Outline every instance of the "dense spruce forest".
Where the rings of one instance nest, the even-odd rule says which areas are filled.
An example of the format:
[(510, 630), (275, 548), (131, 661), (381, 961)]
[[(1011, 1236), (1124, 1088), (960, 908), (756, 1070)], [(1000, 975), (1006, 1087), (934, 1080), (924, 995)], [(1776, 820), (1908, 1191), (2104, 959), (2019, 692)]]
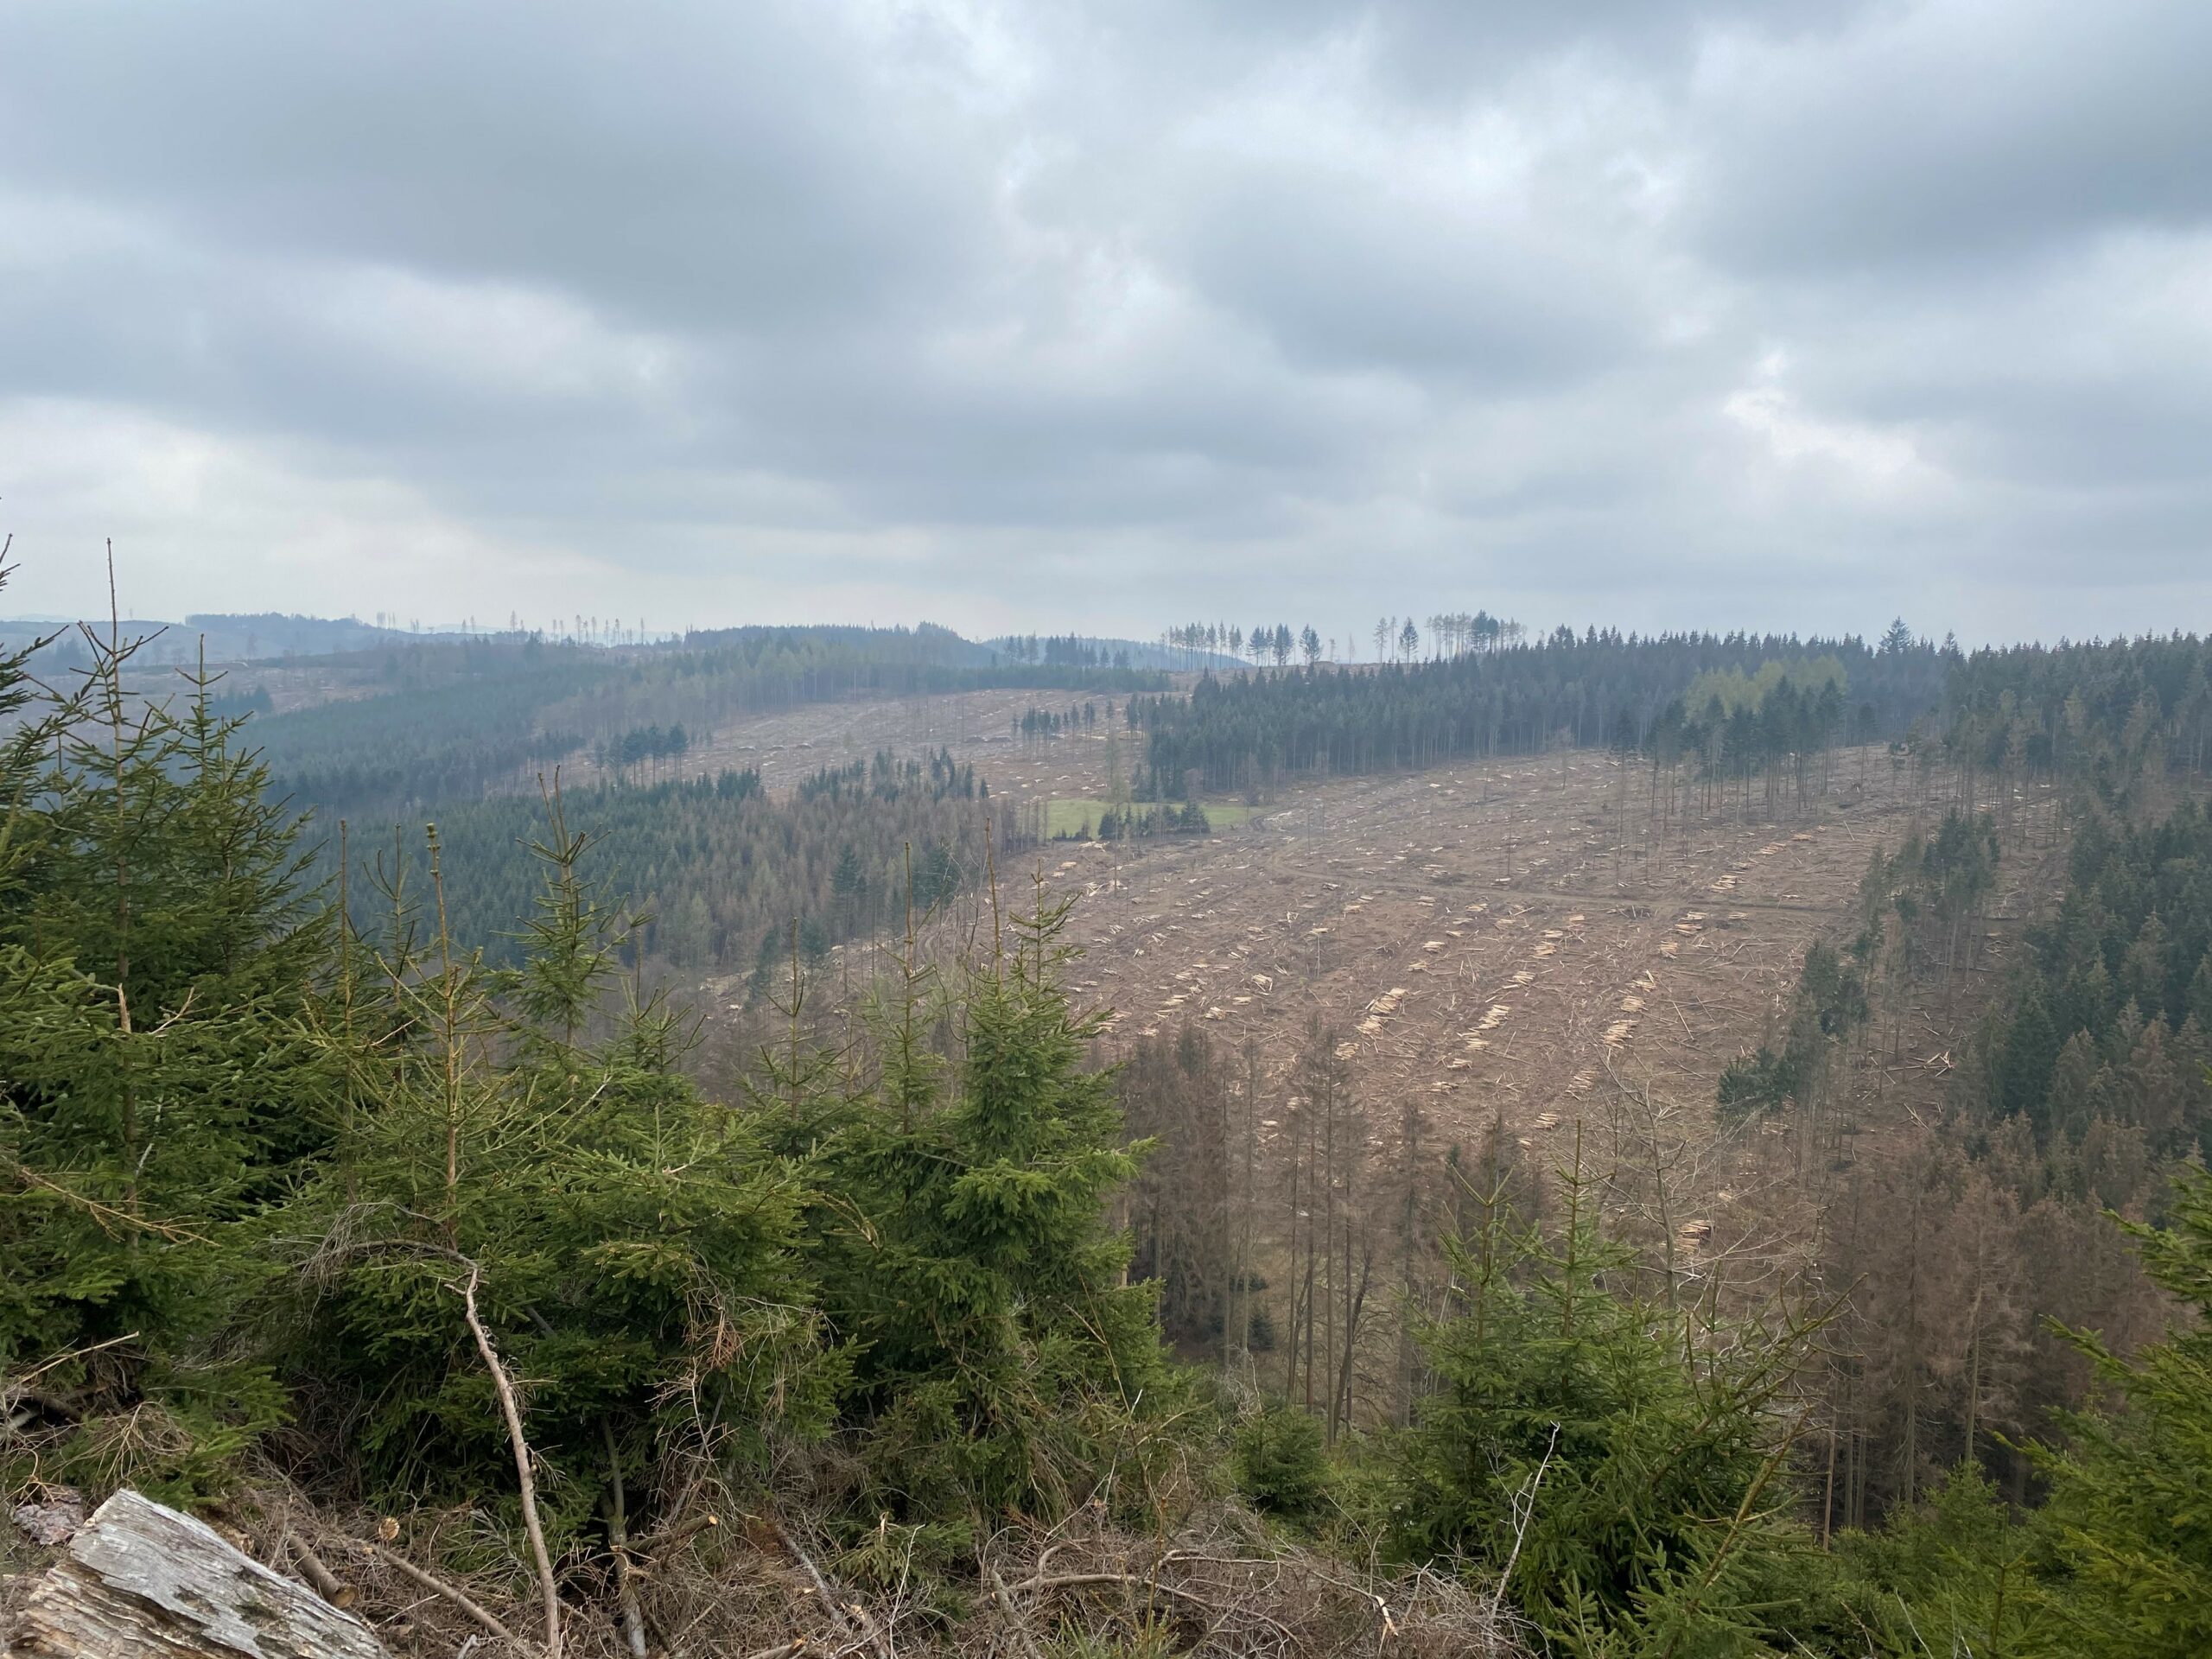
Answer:
[(595, 734), (559, 715), (618, 668), (605, 652), (580, 646), (467, 641), (391, 651), (355, 670), (375, 676), (359, 692), (257, 721), (257, 743), (281, 790), (330, 817), (396, 812), (419, 804), (470, 798), (528, 766), (551, 764), (577, 751)]
[(1318, 666), (1205, 678), (1187, 697), (1155, 695), (1132, 699), (1128, 719), (1146, 734), (1152, 787), (1179, 798), (1194, 777), (1209, 791), (1266, 790), (1291, 777), (1366, 774), (1481, 756), (1540, 753), (1561, 746), (1664, 748), (1669, 754), (1704, 757), (1714, 776), (1738, 777), (1782, 754), (1816, 753), (1839, 742), (1903, 734), (1916, 718), (1936, 715), (1958, 651), (1914, 639), (1900, 622), (1881, 643), (1741, 635), (1638, 636), (1562, 628), (1535, 643), (1350, 670)]
[[(218, 681), (193, 670), (166, 699), (133, 694), (130, 644), (88, 631), (82, 683), (58, 690), (0, 658), (8, 818), (0, 838), (0, 1474), (11, 1497), (134, 1486), (348, 1581), (395, 1648), (590, 1653), (1411, 1654), (2196, 1656), (2212, 1647), (2212, 1180), (2204, 1174), (2212, 900), (2202, 785), (2205, 647), (2194, 639), (1966, 656), (1899, 636), (1881, 645), (1572, 637), (1359, 673), (1287, 671), (1135, 701), (1161, 799), (1193, 772), (1219, 788), (1580, 741), (1681, 768), (1726, 812), (1773, 807), (1840, 731), (1886, 733), (1924, 823), (1869, 867), (1854, 914), (1806, 956), (1796, 998), (1705, 1105), (1719, 1136), (1770, 1138), (1821, 1218), (1815, 1250), (1741, 1285), (1698, 1276), (1675, 1253), (1661, 1131), (1580, 1135), (1548, 1165), (1506, 1135), (1444, 1140), (1417, 1099), (1366, 1099), (1317, 1015), (1281, 1100), (1262, 1100), (1256, 1056), (1185, 1027), (1103, 1065), (1046, 890), (988, 879), (982, 780), (944, 754), (829, 766), (779, 801), (749, 772), (481, 796), (535, 744), (697, 721), (687, 674), (728, 701), (851, 691), (851, 680), (588, 656), (529, 641), (394, 666), (385, 694), (289, 716), (219, 710)], [(687, 1052), (688, 1014), (638, 972), (646, 955), (797, 985), (761, 1052), (709, 1090)], [(1937, 1122), (1864, 1146), (1909, 1010), (1937, 1005), (1967, 1026)], [(435, 799), (435, 840), (402, 840), (381, 893), (334, 879), (319, 810)], [(2035, 858), (2062, 860), (2064, 885), (1991, 993), (1979, 990), (2000, 874)], [(804, 995), (830, 943), (876, 937), (881, 974), (830, 1010)], [(905, 912), (967, 890), (981, 921), (944, 951), (918, 951)], [(384, 703), (392, 755), (339, 715)], [(1262, 1109), (1287, 1158), (1257, 1161)]]
[(2097, 1123), (2120, 1126), (2142, 1138), (2142, 1154), (2155, 1161), (2190, 1155), (2212, 1160), (2212, 1097), (2205, 1074), (2212, 1048), (2212, 822), (2192, 799), (2163, 819), (2139, 825), (2090, 820), (2073, 842), (2066, 894), (2056, 915), (2030, 931), (2030, 950), (1987, 1032), (1983, 1109), (1988, 1121), (2025, 1122), (2039, 1147), (2082, 1142)]
[[(832, 946), (875, 933), (902, 915), (909, 899), (925, 913), (983, 879), (988, 841), (1007, 854), (1026, 845), (1018, 814), (990, 809), (988, 785), (944, 755), (899, 762), (881, 753), (841, 768), (822, 768), (784, 800), (771, 799), (754, 771), (723, 772), (713, 778), (563, 791), (563, 814), (590, 838), (595, 867), (622, 892), (635, 925), (629, 944), (663, 967), (689, 974), (746, 971), (787, 960), (794, 936), (804, 959), (818, 962)], [(514, 919), (528, 912), (541, 880), (535, 847), (550, 807), (543, 796), (502, 795), (442, 807), (435, 825), (451, 931), (502, 963), (519, 952)], [(370, 849), (349, 836), (349, 907), (359, 925), (371, 928), (390, 906), (394, 876), (421, 894), (429, 867), (419, 832), (392, 828)], [(335, 880), (337, 841), (326, 837), (313, 873)]]

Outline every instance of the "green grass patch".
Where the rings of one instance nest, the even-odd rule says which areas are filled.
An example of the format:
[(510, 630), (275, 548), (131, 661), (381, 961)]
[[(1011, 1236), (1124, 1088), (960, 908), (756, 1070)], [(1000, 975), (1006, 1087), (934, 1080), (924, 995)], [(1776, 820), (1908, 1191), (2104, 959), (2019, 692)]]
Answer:
[[(1104, 799), (1054, 798), (1047, 802), (1045, 833), (1048, 838), (1081, 836), (1093, 830), (1109, 808)], [(1257, 810), (1241, 804), (1204, 801), (1200, 803), (1212, 830), (1217, 831), (1243, 824), (1257, 814)], [(1136, 803), (1141, 812), (1154, 804)]]

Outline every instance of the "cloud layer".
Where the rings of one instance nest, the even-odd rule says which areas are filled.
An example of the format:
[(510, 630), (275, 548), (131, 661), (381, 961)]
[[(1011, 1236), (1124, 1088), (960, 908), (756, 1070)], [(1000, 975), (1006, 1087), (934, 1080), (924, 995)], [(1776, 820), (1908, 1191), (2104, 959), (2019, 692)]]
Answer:
[(140, 612), (270, 608), (535, 620), (582, 612), (669, 625), (832, 618), (1144, 632), (1196, 615), (1363, 633), (1377, 612), (1487, 607), (1542, 623), (1876, 629), (1894, 612), (1971, 639), (2212, 625), (2212, 105), (2196, 82), (2212, 50), (2212, 12), (2182, 0), (1537, 3), (899, 0), (586, 7), (208, 3), (15, 7), (0, 22), (0, 494), (22, 566), (9, 609), (89, 607), (107, 536)]

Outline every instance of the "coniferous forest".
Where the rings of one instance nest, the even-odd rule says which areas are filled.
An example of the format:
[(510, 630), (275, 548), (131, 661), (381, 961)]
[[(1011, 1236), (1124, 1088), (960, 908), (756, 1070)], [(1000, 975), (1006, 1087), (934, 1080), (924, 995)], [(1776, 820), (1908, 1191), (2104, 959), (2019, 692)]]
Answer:
[[(588, 830), (595, 866), (619, 879), (634, 931), (629, 946), (674, 972), (740, 973), (789, 953), (787, 935), (795, 929), (809, 958), (884, 927), (902, 912), (909, 894), (927, 912), (983, 879), (988, 838), (1006, 852), (1025, 845), (1016, 817), (990, 807), (988, 783), (944, 755), (898, 762), (881, 753), (844, 767), (823, 767), (781, 801), (772, 799), (753, 770), (624, 787), (602, 785), (562, 792), (565, 814)], [(539, 882), (535, 846), (548, 810), (546, 795), (508, 794), (454, 804), (439, 811), (435, 829), (448, 890), (447, 921), (456, 934), (505, 963), (519, 950), (512, 922), (529, 910)], [(394, 882), (418, 889), (428, 878), (426, 849), (404, 828), (391, 827), (367, 849), (348, 838), (349, 910), (365, 927), (391, 909)], [(313, 873), (336, 880), (338, 842), (321, 837)]]
[(1154, 787), (1179, 794), (1193, 775), (1213, 790), (1263, 789), (1297, 775), (1364, 774), (1476, 756), (1541, 753), (1558, 747), (1660, 747), (1708, 759), (1716, 775), (1739, 776), (1785, 754), (1814, 755), (1843, 742), (1902, 734), (1916, 718), (1937, 710), (1956, 652), (1914, 639), (1901, 626), (1873, 648), (1860, 640), (1701, 635), (1640, 637), (1563, 628), (1537, 643), (1351, 671), (1317, 666), (1204, 680), (1188, 697), (1132, 698), (1129, 721), (1146, 731)]
[[(495, 675), (437, 663), (384, 746), (232, 700), (204, 668), (149, 697), (125, 638), (86, 629), (73, 683), (0, 659), (9, 816), (0, 839), (0, 1470), (16, 1502), (129, 1487), (213, 1518), (372, 1611), (396, 1649), (591, 1653), (1417, 1654), (2196, 1656), (2212, 1649), (2212, 833), (2202, 809), (2206, 648), (2192, 639), (1969, 656), (1923, 644), (1572, 637), (1354, 674), (1287, 669), (1127, 704), (1164, 802), (1190, 772), (1228, 790), (1567, 743), (1681, 774), (1722, 814), (1782, 807), (1835, 747), (1874, 738), (1929, 791), (1923, 828), (1869, 867), (1851, 916), (1808, 951), (1790, 1005), (1701, 1106), (1720, 1134), (1777, 1135), (1829, 1217), (1811, 1256), (1752, 1287), (1698, 1279), (1622, 1195), (1649, 1173), (1581, 1133), (1548, 1163), (1502, 1135), (1439, 1147), (1413, 1104), (1363, 1097), (1316, 1014), (1263, 1166), (1256, 1055), (1185, 1024), (1107, 1056), (1072, 996), (1065, 900), (1006, 865), (1018, 823), (949, 752), (826, 766), (780, 798), (754, 772), (486, 794), (486, 779), (540, 756), (552, 707), (580, 743), (678, 725), (650, 672), (524, 644)], [(1898, 1159), (1854, 1161), (1853, 1060), (1904, 1045), (1907, 1007), (1941, 996), (1970, 1026), (1936, 1122)], [(2063, 883), (1991, 991), (1974, 988), (2001, 870), (2054, 856)], [(743, 975), (757, 1050), (702, 1066), (683, 974)], [(434, 830), (332, 833), (333, 805), (436, 800)], [(872, 941), (864, 983), (829, 984), (832, 946)], [(925, 936), (956, 895), (964, 925)]]

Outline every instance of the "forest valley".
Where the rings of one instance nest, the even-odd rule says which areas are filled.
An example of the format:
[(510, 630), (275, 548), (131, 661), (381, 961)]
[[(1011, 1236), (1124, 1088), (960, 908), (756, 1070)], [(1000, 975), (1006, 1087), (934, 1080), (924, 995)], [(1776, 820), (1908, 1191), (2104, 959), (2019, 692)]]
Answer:
[[(1827, 785), (1836, 745), (1885, 741), (1917, 829), (1871, 860), (1850, 916), (1808, 951), (1789, 1005), (1705, 1101), (1618, 1095), (1536, 1154), (1505, 1126), (1440, 1145), (1414, 1098), (1367, 1098), (1346, 1066), (1347, 1033), (1316, 1017), (1277, 1091), (1255, 1053), (1185, 1022), (1103, 1062), (1055, 894), (988, 783), (949, 750), (830, 763), (780, 797), (750, 767), (489, 791), (485, 780), (550, 760), (542, 676), (557, 676), (564, 756), (650, 728), (622, 768), (670, 760), (710, 726), (684, 690), (792, 701), (874, 673), (864, 640), (754, 639), (637, 664), (636, 701), (591, 713), (626, 668), (516, 645), (498, 698), (416, 696), (436, 715), (381, 728), (343, 700), (293, 715), (235, 708), (204, 667), (165, 700), (131, 689), (131, 641), (84, 629), (73, 684), (0, 658), (6, 801), (0, 848), (0, 1440), (12, 1605), (46, 1560), (34, 1522), (126, 1487), (213, 1520), (251, 1553), (353, 1610), (395, 1654), (1022, 1655), (2118, 1656), (2178, 1659), (2212, 1651), (2212, 820), (2202, 807), (2211, 653), (2194, 639), (1965, 654), (1919, 643), (1519, 634), (1465, 618), (1464, 652), (1351, 673), (1290, 665), (1177, 691), (1095, 652), (1006, 668), (1096, 700), (1154, 803), (1580, 745), (1644, 770), (1652, 814), (1777, 817)], [(1725, 1242), (1678, 1206), (1691, 1159), (1785, 1168), (1769, 1233)], [(746, 972), (744, 1046), (708, 1045), (663, 969), (686, 953)], [(627, 836), (649, 903), (602, 884), (599, 836)], [(1993, 956), (2005, 873), (2050, 898)], [(1909, 1091), (1886, 1061), (1934, 1039), (1952, 1064)], [(436, 795), (453, 782), (429, 833), (359, 827)], [(886, 673), (999, 672), (918, 659), (910, 638)]]

